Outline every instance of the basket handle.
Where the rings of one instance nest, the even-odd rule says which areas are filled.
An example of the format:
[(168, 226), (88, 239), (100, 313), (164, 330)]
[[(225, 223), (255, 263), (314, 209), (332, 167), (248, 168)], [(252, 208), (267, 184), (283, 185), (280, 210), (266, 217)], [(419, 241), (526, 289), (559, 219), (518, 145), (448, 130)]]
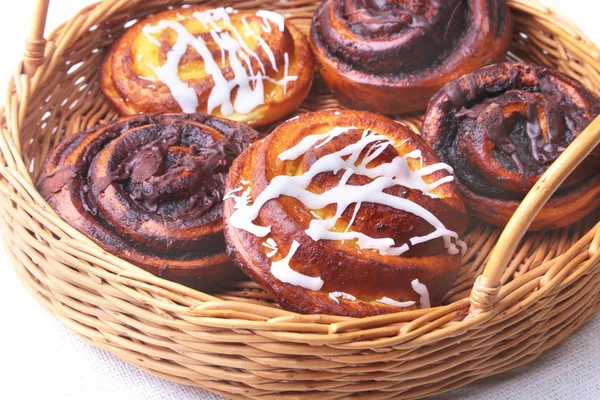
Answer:
[(36, 0), (34, 7), (33, 17), (30, 28), (29, 35), (26, 41), (22, 59), (25, 74), (32, 76), (40, 65), (43, 63), (46, 41), (44, 35), (48, 10), (50, 0)]
[(529, 192), (517, 209), (500, 236), (496, 245), (492, 251), (488, 262), (483, 273), (476, 280), (470, 296), (471, 314), (475, 314), (489, 310), (496, 304), (501, 286), (501, 278), (517, 247), (529, 227), (544, 205), (563, 182), (583, 160), (600, 142), (600, 116), (598, 116), (567, 148), (547, 170)]

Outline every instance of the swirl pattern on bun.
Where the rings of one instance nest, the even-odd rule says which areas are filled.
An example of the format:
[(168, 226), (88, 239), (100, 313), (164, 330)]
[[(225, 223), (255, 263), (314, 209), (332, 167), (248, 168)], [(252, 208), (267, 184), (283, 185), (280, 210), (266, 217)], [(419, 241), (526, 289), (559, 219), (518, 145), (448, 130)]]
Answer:
[(404, 125), (373, 113), (352, 111), (323, 111), (302, 115), (279, 126), (271, 135), (249, 147), (234, 163), (228, 177), (224, 207), (225, 233), (229, 253), (245, 273), (271, 293), (284, 308), (297, 312), (361, 316), (395, 312), (403, 308), (426, 307), (437, 304), (452, 284), (457, 274), (464, 245), (458, 238), (464, 233), (468, 219), (449, 166), (442, 163), (424, 141)]
[(320, 73), (336, 98), (349, 107), (390, 114), (424, 111), (430, 98), (446, 83), (490, 63), (501, 61), (507, 53), (512, 33), (512, 24), (509, 9), (504, 0), (449, 0), (445, 1), (421, 0), (325, 0), (318, 8), (313, 18), (310, 39)]
[[(432, 99), (424, 120), (423, 136), (445, 162), (453, 166), (458, 183), (468, 208), (480, 219), (499, 226), (506, 224), (524, 197), (549, 166), (600, 112), (600, 103), (597, 97), (574, 80), (556, 71), (531, 65), (504, 63), (484, 68), (474, 73), (466, 75), (446, 86)], [(566, 180), (558, 191), (544, 207), (532, 225), (530, 230), (546, 230), (568, 225), (582, 218), (600, 205), (600, 148), (596, 148)]]
[(284, 21), (283, 16), (266, 10), (252, 11), (237, 11), (231, 8), (210, 8), (203, 5), (164, 11), (137, 23), (115, 42), (104, 60), (101, 72), (101, 87), (108, 98), (122, 115), (151, 114), (167, 112), (205, 112), (255, 126), (261, 126), (282, 118), (297, 108), (309, 92), (314, 74), (314, 62), (306, 37), (292, 24)]
[(69, 137), (53, 149), (47, 158), (37, 182), (39, 192), (65, 221), (97, 243), (107, 251), (161, 277), (191, 284), (205, 284), (230, 276), (235, 270), (226, 255), (222, 227), (222, 201), (226, 176), (233, 159), (259, 135), (252, 128), (230, 121), (203, 114), (166, 114), (159, 116), (140, 116), (118, 120)]

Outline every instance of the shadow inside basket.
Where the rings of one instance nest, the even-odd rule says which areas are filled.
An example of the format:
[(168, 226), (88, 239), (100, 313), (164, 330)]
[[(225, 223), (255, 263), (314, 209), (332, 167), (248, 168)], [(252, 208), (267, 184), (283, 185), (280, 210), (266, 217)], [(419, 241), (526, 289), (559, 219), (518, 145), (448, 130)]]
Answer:
[[(74, 133), (117, 118), (118, 114), (104, 97), (99, 86), (99, 70), (105, 53), (116, 38), (137, 21), (165, 9), (157, 4), (110, 16), (110, 21), (89, 27), (87, 34), (62, 53), (63, 62), (44, 72), (49, 76), (48, 83), (37, 88), (32, 97), (30, 110), (22, 126), (21, 146), (25, 162), (35, 180), (48, 151), (63, 138)], [(524, 237), (502, 278), (503, 285), (533, 270), (538, 277), (552, 268), (552, 261), (571, 247), (595, 226), (600, 219), (600, 210), (596, 210), (590, 217), (571, 226), (559, 230), (530, 233)], [(511, 61), (522, 61), (552, 67), (573, 77), (595, 92), (600, 93), (599, 81), (592, 80), (579, 59), (571, 55), (564, 56), (565, 49), (552, 49), (552, 35), (527, 22), (527, 16), (513, 9), (515, 28), (512, 46), (507, 59)], [(462, 260), (462, 267), (458, 278), (442, 303), (447, 304), (467, 298), (477, 276), (482, 273), (493, 247), (501, 233), (501, 229), (473, 220), (464, 239), (469, 248)], [(212, 295), (220, 299), (255, 303), (272, 307), (279, 307), (264, 290), (250, 280), (226, 282), (220, 290)], [(333, 97), (317, 74), (311, 91), (298, 112), (302, 113), (331, 108), (343, 108)], [(288, 5), (284, 2), (276, 2), (265, 7), (281, 13), (306, 33), (316, 4), (311, 2), (299, 7), (296, 3)], [(404, 123), (419, 134), (423, 114), (395, 115), (396, 120)], [(253, 2), (239, 4), (238, 8), (254, 8)], [(60, 35), (60, 28), (49, 37), (50, 43)], [(274, 123), (261, 130), (266, 134), (279, 123)], [(181, 6), (182, 2), (172, 2), (170, 8)], [(212, 2), (217, 7), (221, 2)], [(290, 12), (293, 6), (293, 16)]]

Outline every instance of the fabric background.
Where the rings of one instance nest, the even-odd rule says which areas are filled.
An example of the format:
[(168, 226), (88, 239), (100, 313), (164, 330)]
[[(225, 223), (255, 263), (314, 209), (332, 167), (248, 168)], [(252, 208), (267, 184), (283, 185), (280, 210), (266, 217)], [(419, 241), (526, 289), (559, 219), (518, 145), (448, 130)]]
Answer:
[[(19, 283), (9, 266), (4, 251), (0, 249), (0, 309), (3, 317), (0, 326), (0, 399), (15, 400), (68, 400), (90, 399), (165, 400), (169, 399), (194, 400), (222, 399), (206, 391), (171, 383), (137, 370), (108, 353), (83, 343), (45, 311)], [(481, 400), (509, 399), (514, 400), (561, 399), (600, 400), (600, 314), (592, 321), (562, 344), (544, 354), (536, 361), (507, 373), (481, 381), (453, 392), (435, 397), (436, 400), (476, 399)], [(4, 93), (6, 81), (17, 64), (29, 26), (30, 16), (34, 0), (2, 1), (0, 16), (0, 47), (2, 58), (0, 65), (0, 93)], [(600, 27), (596, 21), (600, 7), (590, 0), (544, 0), (571, 17), (595, 42), (600, 43)], [(92, 1), (88, 0), (51, 0), (48, 31)]]

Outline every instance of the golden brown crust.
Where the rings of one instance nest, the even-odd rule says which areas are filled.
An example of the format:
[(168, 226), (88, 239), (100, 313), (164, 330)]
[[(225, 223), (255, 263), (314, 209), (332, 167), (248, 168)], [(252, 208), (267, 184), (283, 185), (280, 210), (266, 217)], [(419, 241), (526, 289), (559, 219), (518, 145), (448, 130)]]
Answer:
[[(253, 224), (272, 227), (268, 236), (260, 237), (233, 226), (232, 215), (235, 211), (236, 203), (232, 198), (224, 201), (225, 234), (229, 254), (245, 273), (271, 293), (284, 308), (298, 312), (361, 316), (397, 312), (399, 308), (375, 301), (384, 297), (400, 301), (420, 301), (420, 296), (412, 289), (411, 282), (416, 279), (427, 286), (433, 304), (437, 304), (453, 282), (460, 266), (460, 254), (449, 255), (441, 238), (413, 246), (403, 255), (383, 255), (373, 250), (359, 248), (354, 240), (313, 240), (305, 231), (316, 217), (320, 220), (332, 217), (336, 211), (335, 203), (317, 210), (310, 209), (294, 197), (282, 196), (267, 202), (260, 210)], [(373, 162), (373, 167), (407, 154), (414, 150), (421, 150), (423, 166), (429, 166), (440, 161), (424, 141), (404, 125), (372, 113), (352, 111), (323, 111), (302, 115), (279, 126), (271, 135), (249, 147), (234, 163), (228, 176), (227, 191), (250, 188), (251, 199), (255, 200), (277, 176), (299, 176), (305, 173), (321, 158), (359, 141), (367, 128), (395, 142), (395, 147), (388, 146)], [(391, 237), (397, 245), (408, 242), (411, 237), (432, 233), (433, 227), (412, 213), (375, 203), (363, 202), (352, 224), (352, 231), (379, 238)], [(390, 194), (407, 199), (424, 207), (437, 217), (449, 229), (460, 235), (465, 231), (468, 219), (459, 193), (453, 183), (445, 183), (432, 191), (437, 197), (428, 196), (419, 190), (397, 185), (385, 190)], [(324, 283), (320, 290), (311, 290), (277, 280), (270, 271), (271, 263), (283, 259), (290, 251), (294, 240), (300, 245), (290, 262), (292, 269), (310, 277), (321, 277)], [(355, 127), (327, 143), (314, 145), (296, 160), (282, 161), (278, 156), (310, 135), (326, 132), (336, 127)], [(336, 173), (328, 172), (318, 174), (311, 180), (307, 190), (319, 194), (338, 186), (344, 171)], [(343, 229), (349, 225), (356, 202), (343, 213), (333, 229)], [(344, 292), (357, 297), (357, 301), (333, 300), (328, 296), (332, 292)], [(347, 184), (362, 186), (374, 180), (355, 173)], [(422, 178), (429, 184), (448, 176), (446, 171), (439, 170)], [(266, 255), (272, 250), (264, 246), (270, 238), (278, 245), (278, 252), (270, 258)], [(406, 158), (411, 170), (420, 170), (419, 159)]]
[[(600, 100), (579, 83), (562, 74), (546, 68), (522, 64), (503, 63), (486, 67), (471, 74), (466, 75), (444, 87), (431, 101), (424, 120), (423, 136), (445, 162), (453, 166), (465, 203), (473, 215), (489, 223), (499, 226), (505, 226), (523, 198), (548, 167), (572, 141), (600, 112)], [(596, 148), (563, 184), (541, 211), (529, 229), (536, 231), (563, 227), (580, 220), (600, 205), (600, 148)]]
[[(204, 6), (168, 10), (152, 16), (132, 26), (112, 46), (104, 60), (101, 69), (101, 87), (107, 97), (122, 115), (151, 114), (166, 112), (181, 112), (182, 108), (167, 85), (158, 78), (154, 68), (165, 64), (169, 52), (178, 39), (177, 33), (171, 29), (162, 29), (160, 33), (144, 33), (144, 27), (157, 27), (163, 20), (181, 24), (192, 34), (203, 39), (225, 78), (230, 81), (235, 77), (227, 51), (222, 53), (211, 35), (211, 27), (217, 26), (234, 36), (243, 38), (247, 46), (254, 54), (248, 56), (253, 71), (264, 71), (263, 76), (268, 76), (270, 80), (264, 80), (264, 103), (247, 112), (235, 112), (224, 116), (220, 107), (213, 108), (209, 113), (254, 126), (261, 126), (282, 118), (297, 109), (308, 93), (312, 84), (314, 69), (314, 61), (306, 38), (292, 23), (286, 22), (284, 31), (280, 31), (272, 22), (269, 33), (262, 28), (267, 22), (256, 15), (256, 11), (243, 11), (227, 14), (233, 29), (218, 21), (213, 25), (205, 25), (196, 17), (199, 13), (208, 12), (216, 9)], [(179, 79), (194, 89), (198, 99), (197, 112), (207, 112), (209, 97), (216, 84), (205, 68), (206, 62), (190, 45), (178, 65)], [(288, 81), (286, 85), (277, 85), (272, 81), (285, 79), (286, 64), (288, 76), (297, 76), (296, 80)], [(248, 32), (246, 26), (268, 46), (272, 55)], [(230, 101), (235, 102), (237, 88), (233, 88)], [(273, 68), (272, 59), (277, 70)], [(246, 63), (244, 68), (249, 71)]]
[(37, 187), (40, 193), (66, 222), (93, 240), (107, 251), (162, 277), (195, 286), (203, 286), (234, 275), (237, 271), (226, 255), (222, 229), (222, 200), (225, 176), (232, 160), (259, 135), (250, 127), (204, 114), (166, 114), (158, 116), (140, 116), (121, 119), (72, 136), (64, 140), (51, 151), (38, 178)]
[(425, 110), (429, 99), (446, 83), (480, 67), (504, 59), (509, 46), (512, 33), (512, 24), (509, 9), (504, 0), (467, 0), (409, 2), (374, 2), (367, 0), (325, 0), (316, 11), (311, 27), (310, 42), (316, 57), (319, 71), (335, 97), (349, 107), (373, 111), (385, 114), (394, 114)]
[[(551, 198), (544, 206), (537, 216), (529, 229), (531, 231), (544, 231), (568, 226), (584, 218), (600, 206), (600, 176), (597, 175), (585, 183), (578, 186), (573, 190)], [(501, 227), (506, 225), (520, 204), (520, 201), (488, 198), (470, 190), (464, 185), (457, 181), (458, 186), (461, 190), (465, 204), (469, 210), (470, 214), (485, 222)]]

